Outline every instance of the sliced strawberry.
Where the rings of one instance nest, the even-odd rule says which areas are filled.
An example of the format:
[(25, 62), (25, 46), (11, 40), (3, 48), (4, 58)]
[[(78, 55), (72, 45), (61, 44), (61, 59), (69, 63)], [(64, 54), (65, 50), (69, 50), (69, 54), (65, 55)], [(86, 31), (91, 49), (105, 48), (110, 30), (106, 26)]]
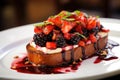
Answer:
[(56, 40), (57, 36), (57, 35), (54, 31), (52, 38), (52, 40)]
[(93, 44), (94, 43), (97, 42), (97, 38), (93, 35), (95, 34), (90, 34), (89, 38)]
[(65, 33), (64, 36), (65, 39), (69, 40), (71, 38), (71, 34), (69, 33)]
[(79, 16), (78, 15), (77, 20), (84, 22), (88, 21), (87, 20), (85, 16)]
[(56, 47), (56, 43), (54, 42), (46, 42), (46, 47), (49, 49), (55, 49)]
[(61, 26), (61, 30), (63, 33), (67, 33), (77, 24), (74, 22), (63, 21), (62, 28)]
[(79, 41), (78, 45), (84, 47), (85, 46), (85, 42), (83, 41)]
[(81, 12), (80, 11), (79, 16), (84, 16), (84, 14), (85, 13)]
[(101, 30), (104, 32), (109, 32), (111, 30), (103, 28)]
[(79, 25), (75, 27), (75, 30), (81, 34), (83, 34), (82, 27), (83, 26)]
[(49, 23), (50, 22), (53, 22), (56, 26), (60, 27), (62, 23), (61, 17), (59, 16), (55, 16), (57, 17), (48, 18)]
[(91, 17), (88, 19), (87, 28), (89, 30), (90, 30), (96, 27), (96, 18), (95, 17)]
[(42, 29), (38, 27), (35, 27), (34, 30), (35, 33), (41, 33), (42, 31)]
[(46, 28), (43, 29), (43, 33), (47, 35), (48, 34), (53, 30), (54, 26), (52, 25), (48, 25), (44, 27)]
[(83, 16), (79, 16), (76, 18), (76, 22), (82, 26), (82, 27), (86, 28), (87, 18)]

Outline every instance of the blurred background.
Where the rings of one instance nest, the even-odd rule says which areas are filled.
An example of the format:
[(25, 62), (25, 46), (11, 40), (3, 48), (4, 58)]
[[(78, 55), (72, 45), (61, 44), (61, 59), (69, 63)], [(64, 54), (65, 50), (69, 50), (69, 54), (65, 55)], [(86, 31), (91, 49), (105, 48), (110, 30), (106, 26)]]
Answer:
[(0, 31), (3, 30), (8, 29), (10, 28), (19, 26), (34, 23), (39, 22), (47, 19), (49, 16), (54, 15), (58, 13), (62, 10), (66, 10), (71, 11), (78, 10), (83, 11), (91, 15), (97, 15), (101, 17), (108, 18), (115, 18), (120, 19), (120, 0), (0, 0)]

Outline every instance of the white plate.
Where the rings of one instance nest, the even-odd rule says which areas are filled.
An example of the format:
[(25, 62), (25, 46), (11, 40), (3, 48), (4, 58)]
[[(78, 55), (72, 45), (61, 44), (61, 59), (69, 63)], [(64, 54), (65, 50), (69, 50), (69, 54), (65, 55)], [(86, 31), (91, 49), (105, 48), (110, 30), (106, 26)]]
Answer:
[[(65, 74), (45, 74), (47, 75), (39, 74), (31, 74), (19, 73), (14, 70), (11, 70), (10, 68), (12, 60), (13, 62), (13, 57), (17, 55), (22, 56), (24, 52), (25, 54), (26, 52), (26, 45), (30, 40), (32, 37), (34, 33), (33, 32), (33, 24), (29, 25), (21, 26), (20, 27), (7, 30), (3, 31), (0, 32), (0, 79), (16, 79), (14, 80), (18, 79), (23, 80), (29, 79), (27, 80), (33, 79), (31, 80), (38, 79), (49, 79), (53, 80), (58, 79), (63, 80), (67, 80), (74, 79), (72, 80), (81, 79), (98, 79), (103, 78), (114, 75), (119, 74), (120, 74), (120, 46), (113, 49), (113, 51), (115, 54), (115, 55), (119, 57), (118, 59), (107, 61), (102, 61), (101, 63), (95, 64), (93, 63), (96, 57), (91, 58), (83, 61), (79, 68), (76, 72), (72, 72)], [(109, 37), (109, 39), (111, 39), (119, 43), (120, 45), (120, 20), (112, 19), (106, 19), (102, 18), (101, 20), (100, 18), (102, 25), (103, 23), (104, 27), (109, 28), (111, 31)]]

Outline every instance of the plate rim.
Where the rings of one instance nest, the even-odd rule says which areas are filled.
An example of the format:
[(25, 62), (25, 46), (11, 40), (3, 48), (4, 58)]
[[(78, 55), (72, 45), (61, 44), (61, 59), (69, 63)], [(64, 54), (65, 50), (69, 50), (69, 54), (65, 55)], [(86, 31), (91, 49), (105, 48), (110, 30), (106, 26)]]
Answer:
[[(4, 33), (10, 30), (16, 29), (27, 26), (31, 25), (30, 26), (34, 24), (29, 24), (29, 25), (20, 26), (15, 28), (8, 29), (0, 32), (0, 33)], [(108, 19), (104, 18), (99, 18), (102, 20), (109, 20), (107, 21), (111, 20), (109, 21), (115, 20), (119, 22), (120, 22), (120, 20), (116, 19), (112, 19), (106, 18)], [(115, 72), (114, 70), (114, 74), (117, 73), (115, 74), (119, 74), (120, 69), (119, 72), (117, 69)], [(90, 79), (92, 77), (99, 76), (101, 75), (93, 75), (95, 76), (90, 76)], [(112, 74), (113, 76), (113, 72), (109, 73), (104, 73), (107, 74)], [(0, 78), (6, 78), (8, 77), (4, 77), (0, 76)], [(15, 78), (9, 77), (7, 78), (11, 79), (13, 79)], [(86, 79), (84, 76), (83, 79)], [(120, 23), (116, 23), (116, 24), (120, 24)], [(80, 78), (76, 78), (74, 79), (78, 79)], [(104, 76), (107, 77), (107, 76), (108, 75)], [(102, 73), (101, 76), (103, 75)], [(18, 79), (17, 77), (16, 79)], [(108, 21), (108, 23), (109, 23), (109, 22)], [(60, 75), (61, 75), (61, 74), (60, 73)], [(89, 77), (88, 78), (89, 80)], [(68, 77), (68, 79), (69, 79), (69, 78)], [(71, 78), (70, 77), (70, 79), (71, 79)]]

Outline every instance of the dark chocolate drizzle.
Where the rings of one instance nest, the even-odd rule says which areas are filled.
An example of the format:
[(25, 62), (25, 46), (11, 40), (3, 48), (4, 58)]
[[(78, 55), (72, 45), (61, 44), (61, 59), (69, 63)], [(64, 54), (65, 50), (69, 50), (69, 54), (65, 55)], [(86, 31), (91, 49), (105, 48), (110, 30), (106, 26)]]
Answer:
[(105, 50), (107, 50), (107, 54), (108, 53), (106, 57), (103, 59), (109, 59), (113, 57), (116, 57), (112, 51), (113, 48), (120, 45), (118, 44), (120, 43), (118, 43), (114, 41), (109, 39), (107, 45), (106, 44)]
[(74, 60), (74, 51), (72, 47), (71, 52), (71, 62), (75, 61)]
[(86, 57), (85, 52), (85, 48), (83, 47), (81, 47), (82, 51), (82, 59), (85, 59)]
[[(99, 48), (99, 46), (98, 42), (94, 43), (94, 48), (96, 52), (97, 55), (100, 55), (100, 51), (102, 51), (106, 49), (108, 49), (108, 53), (109, 53), (113, 52), (111, 51), (113, 47), (114, 49), (115, 46), (119, 46), (119, 44), (117, 42), (110, 40), (109, 39), (105, 48), (101, 50), (99, 50), (98, 46)], [(73, 62), (74, 60), (74, 52), (73, 47), (70, 51), (71, 51), (70, 55), (71, 53), (71, 58), (70, 62)], [(82, 59), (86, 59), (87, 57), (85, 54), (85, 48), (83, 47), (81, 47), (82, 51), (82, 56), (83, 54)], [(63, 62), (66, 62), (65, 55), (66, 54), (65, 51), (62, 51), (62, 56)], [(108, 54), (108, 56), (109, 56), (109, 55)]]
[[(71, 55), (70, 62), (73, 62), (74, 60), (74, 52), (73, 48), (69, 51), (71, 51), (70, 54)], [(63, 64), (66, 62), (65, 55), (66, 54), (65, 51), (62, 51), (62, 56)]]
[(99, 46), (98, 40), (95, 44), (94, 42), (94, 46), (95, 52), (96, 54), (100, 54), (101, 49), (100, 51)]
[[(70, 63), (66, 63), (65, 55), (65, 51), (62, 52), (62, 58), (64, 63), (65, 61), (64, 65), (60, 65), (52, 67), (50, 66), (40, 65), (42, 66), (32, 66), (34, 65), (30, 62), (29, 61), (27, 56), (21, 59), (22, 58), (15, 59), (11, 65), (11, 69), (15, 70), (19, 72), (25, 73), (36, 74), (59, 74), (68, 72), (72, 72), (76, 71), (81, 64), (81, 61), (79, 61), (75, 64), (71, 64), (71, 62)], [(111, 40), (108, 40), (108, 42), (105, 48), (100, 51), (97, 51), (99, 54), (98, 53), (98, 57), (94, 62), (94, 64), (100, 63), (102, 60), (107, 61), (117, 59), (119, 58), (113, 54), (112, 49), (113, 48), (117, 46), (119, 46), (119, 44)], [(71, 52), (71, 61), (73, 61), (74, 59), (74, 51), (72, 47)], [(100, 56), (100, 52), (106, 51), (104, 50), (108, 51), (108, 54), (106, 55), (101, 55)], [(82, 51), (83, 57), (85, 57), (85, 48), (83, 47), (81, 47)]]
[[(98, 56), (94, 62), (96, 65), (96, 63), (100, 63), (102, 60), (107, 61), (111, 60), (118, 59), (117, 55), (116, 57), (113, 51), (112, 50), (114, 47), (119, 46), (119, 43), (116, 42), (111, 40), (108, 40), (106, 47), (100, 51), (97, 51), (98, 55), (97, 53)], [(108, 53), (104, 55), (104, 54), (101, 53)]]
[(62, 58), (63, 62), (66, 62), (65, 55), (65, 51), (62, 51)]
[(115, 46), (119, 46), (119, 43), (118, 43), (114, 41), (109, 39), (105, 48), (106, 49), (111, 49), (115, 47)]
[(98, 48), (98, 43), (96, 41), (94, 44), (94, 48), (97, 52)]

